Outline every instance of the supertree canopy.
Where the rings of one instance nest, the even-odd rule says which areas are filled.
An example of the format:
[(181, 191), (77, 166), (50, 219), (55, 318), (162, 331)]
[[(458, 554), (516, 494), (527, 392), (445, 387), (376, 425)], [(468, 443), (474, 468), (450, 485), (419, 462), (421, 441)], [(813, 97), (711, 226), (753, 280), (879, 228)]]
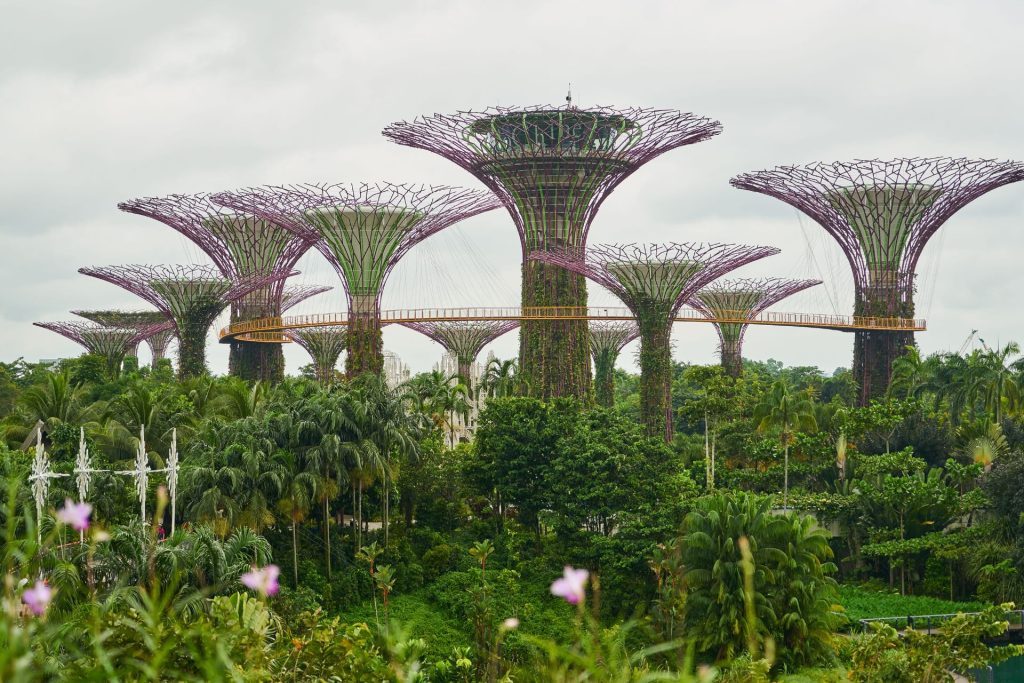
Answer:
[(254, 188), (217, 194), (214, 200), (230, 208), (250, 211), (270, 222), (282, 225), (311, 241), (335, 267), (346, 289), (349, 315), (346, 367), (349, 377), (369, 372), (378, 374), (384, 369), (380, 314), (380, 298), (388, 276), (395, 265), (415, 244), (458, 221), (498, 207), (500, 203), (487, 193), (443, 186), (421, 186), (381, 183), (354, 185), (341, 184)]
[[(225, 278), (232, 279), (270, 276), (289, 272), (312, 245), (311, 241), (268, 220), (256, 217), (245, 209), (231, 210), (212, 202), (209, 194), (179, 195), (161, 197), (141, 198), (120, 203), (118, 207), (123, 211), (149, 217), (162, 222), (189, 238), (207, 254)], [(232, 339), (230, 345), (229, 372), (240, 377), (275, 382), (284, 378), (284, 361), (281, 345), (277, 343), (254, 343)], [(285, 291), (284, 278), (278, 278), (232, 301), (231, 322), (282, 315), (282, 299)]]
[(610, 408), (614, 406), (614, 368), (619, 354), (624, 346), (638, 337), (640, 333), (637, 324), (631, 321), (599, 320), (591, 320), (589, 326), (590, 350), (593, 358), (596, 401), (599, 405)]
[[(383, 134), (399, 144), (421, 148), (443, 156), (473, 174), (499, 197), (517, 225), (523, 250), (522, 301), (523, 309), (552, 306), (587, 307), (586, 280), (576, 273), (528, 259), (533, 251), (582, 249), (586, 243), (587, 233), (599, 207), (612, 190), (640, 166), (668, 150), (708, 139), (721, 131), (719, 122), (688, 113), (669, 110), (535, 106), (524, 108), (500, 108), (427, 117), (390, 125)], [(566, 395), (588, 398), (590, 385), (587, 324), (582, 320), (524, 320), (520, 334), (519, 368), (528, 391), (543, 398)]]
[(323, 326), (321, 327), (309, 327), (287, 330), (285, 334), (293, 341), (303, 347), (309, 354), (313, 361), (315, 374), (318, 381), (325, 386), (334, 382), (335, 370), (339, 357), (344, 350), (347, 337), (346, 328), (338, 326)]
[(216, 268), (202, 265), (125, 265), (94, 268), (80, 268), (79, 272), (116, 284), (144, 299), (174, 321), (178, 338), (178, 374), (182, 379), (206, 373), (205, 350), (207, 332), (218, 315), (233, 301), (256, 289), (267, 287), (277, 280), (293, 274), (289, 272), (234, 279), (224, 278)]
[(119, 374), (122, 362), (127, 352), (135, 347), (150, 332), (150, 328), (122, 327), (110, 327), (92, 322), (66, 321), (62, 322), (37, 322), (32, 324), (57, 333), (82, 345), (88, 352), (102, 357), (106, 360), (108, 373), (112, 378)]
[(331, 290), (331, 286), (305, 285), (289, 285), (284, 287), (281, 299), (281, 313), (285, 312), (302, 302), (312, 297)]
[(772, 247), (714, 244), (671, 243), (662, 245), (656, 244), (597, 245), (588, 249), (584, 254), (568, 252), (536, 252), (530, 257), (585, 275), (617, 295), (636, 317), (641, 341), (640, 359), (641, 375), (641, 416), (649, 435), (663, 434), (668, 441), (672, 435), (672, 420), (670, 395), (672, 367), (670, 339), (673, 322), (681, 306), (701, 287), (739, 266), (779, 252)]
[(460, 380), (467, 388), (471, 388), (471, 367), (484, 346), (519, 326), (519, 321), (467, 321), (407, 322), (402, 325), (419, 332), (439, 343), (447, 351), (455, 356), (458, 366), (458, 373)]
[(742, 371), (742, 343), (748, 324), (742, 321), (750, 320), (774, 304), (795, 293), (822, 283), (820, 280), (793, 280), (777, 278), (744, 278), (733, 280), (719, 280), (711, 283), (696, 293), (688, 303), (709, 317), (719, 319), (715, 324), (720, 341), (720, 357), (723, 368), (731, 377), (739, 377)]
[[(147, 341), (152, 353), (152, 367), (156, 366), (158, 360), (162, 358), (167, 345), (173, 337), (174, 325), (165, 313), (158, 311), (87, 310), (73, 310), (73, 314), (107, 327), (134, 329), (147, 332), (146, 336), (139, 341)], [(127, 355), (137, 356), (138, 342), (128, 350)], [(160, 350), (159, 355), (157, 351), (158, 346)]]
[[(900, 158), (889, 161), (871, 160), (788, 166), (740, 175), (732, 179), (732, 186), (774, 196), (802, 211), (819, 223), (839, 244), (851, 265), (855, 286), (855, 316), (890, 318), (912, 318), (914, 314), (915, 267), (928, 240), (949, 217), (974, 199), (998, 187), (1024, 179), (1024, 163), (1006, 161), (941, 158)], [(888, 390), (892, 361), (914, 342), (913, 332), (865, 330), (855, 332), (853, 373), (860, 386), (860, 400), (863, 405)]]

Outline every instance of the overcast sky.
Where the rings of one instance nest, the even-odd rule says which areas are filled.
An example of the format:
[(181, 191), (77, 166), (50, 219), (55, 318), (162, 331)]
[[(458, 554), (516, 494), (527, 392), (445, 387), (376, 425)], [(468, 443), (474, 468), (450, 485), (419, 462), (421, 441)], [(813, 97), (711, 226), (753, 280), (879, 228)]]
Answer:
[[(208, 262), (190, 242), (158, 222), (117, 211), (116, 202), (138, 196), (220, 190), (256, 184), (383, 180), (479, 186), (473, 177), (439, 156), (389, 143), (379, 134), (384, 124), (425, 114), (499, 105), (561, 104), (570, 81), (576, 103), (673, 108), (719, 119), (725, 132), (712, 140), (667, 153), (628, 178), (601, 208), (589, 241), (726, 241), (776, 245), (784, 252), (736, 274), (822, 278), (827, 284), (777, 305), (775, 310), (850, 314), (853, 288), (846, 261), (821, 228), (778, 200), (729, 187), (731, 175), (785, 163), (937, 155), (1024, 159), (1024, 89), (1022, 85), (1024, 2), (662, 1), (373, 2), (5, 1), (0, 9), (0, 361), (77, 356), (77, 345), (30, 323), (71, 318), (70, 308), (142, 308), (132, 294), (76, 273), (79, 266), (130, 263)], [(1024, 183), (995, 190), (952, 217), (931, 242), (919, 266), (918, 311), (930, 329), (917, 337), (924, 352), (959, 348), (974, 328), (989, 344), (1024, 339), (1020, 294), (1024, 289)], [(422, 243), (396, 268), (384, 296), (384, 307), (517, 305), (520, 250), (512, 220), (502, 210), (467, 221)], [(850, 363), (853, 336), (833, 331), (754, 327), (747, 333), (745, 356), (833, 369)], [(387, 328), (384, 341), (417, 371), (428, 369), (440, 356), (439, 346), (409, 330)], [(707, 363), (715, 357), (716, 337), (710, 325), (679, 324), (674, 333), (676, 359)], [(338, 285), (334, 271), (315, 252), (301, 262), (300, 282)], [(297, 312), (343, 311), (341, 287), (301, 305)], [(210, 365), (217, 373), (225, 370), (227, 353), (211, 336)], [(499, 357), (515, 355), (514, 333), (492, 345)], [(308, 361), (302, 349), (286, 349), (289, 373)], [(613, 304), (614, 298), (592, 285), (592, 302)], [(632, 348), (620, 363), (633, 368)]]

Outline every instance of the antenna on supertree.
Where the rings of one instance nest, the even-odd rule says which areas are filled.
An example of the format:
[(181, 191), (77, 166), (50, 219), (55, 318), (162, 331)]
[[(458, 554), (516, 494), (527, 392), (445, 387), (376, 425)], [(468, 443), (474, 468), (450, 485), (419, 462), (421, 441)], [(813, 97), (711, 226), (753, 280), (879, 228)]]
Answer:
[(335, 378), (337, 362), (346, 345), (347, 331), (343, 326), (319, 326), (299, 328), (287, 330), (285, 334), (294, 342), (303, 347), (312, 358), (314, 367), (314, 373), (319, 383), (324, 386), (332, 384)]
[(424, 239), (461, 220), (499, 207), (498, 201), (485, 192), (448, 187), (380, 183), (353, 185), (343, 184), (253, 188), (216, 194), (213, 200), (230, 208), (249, 211), (267, 220), (286, 227), (312, 241), (338, 272), (347, 292), (349, 317), (346, 365), (347, 374), (352, 377), (368, 372), (380, 375), (383, 368), (383, 351), (380, 316), (380, 297), (391, 270), (409, 249)]
[[(140, 198), (120, 203), (118, 209), (160, 221), (190, 239), (210, 257), (223, 277), (233, 280), (289, 273), (313, 244), (310, 240), (271, 221), (257, 217), (244, 209), (230, 210), (212, 201), (209, 193)], [(229, 373), (243, 378), (271, 382), (281, 381), (284, 375), (284, 360), (281, 344), (253, 343), (232, 339), (230, 343)], [(232, 301), (231, 323), (281, 315), (284, 290), (284, 278), (280, 276)]]
[(465, 321), (407, 322), (401, 324), (426, 336), (440, 344), (446, 351), (454, 356), (457, 362), (459, 380), (469, 389), (473, 391), (471, 372), (471, 367), (484, 346), (519, 326), (519, 321)]
[(594, 365), (594, 378), (596, 401), (598, 405), (609, 408), (614, 407), (614, 373), (615, 365), (621, 349), (640, 335), (638, 325), (632, 321), (592, 320), (589, 324), (590, 349)]
[(721, 364), (729, 376), (737, 378), (742, 374), (742, 343), (748, 324), (744, 322), (752, 319), (772, 305), (798, 292), (821, 283), (821, 280), (792, 280), (777, 278), (746, 278), (742, 279), (715, 281), (697, 292), (688, 303), (694, 308), (709, 317), (721, 320), (714, 323), (720, 342), (719, 348)]
[(80, 344), (90, 353), (100, 356), (105, 359), (108, 376), (115, 379), (120, 372), (122, 362), (128, 351), (135, 348), (139, 342), (147, 336), (151, 328), (129, 328), (109, 327), (91, 322), (69, 321), (59, 322), (35, 322), (34, 325), (57, 333)]
[(755, 260), (779, 253), (775, 247), (716, 244), (669, 243), (665, 244), (619, 244), (597, 245), (584, 252), (535, 252), (530, 258), (582, 274), (613, 292), (635, 315), (641, 339), (640, 360), (641, 374), (640, 393), (642, 419), (650, 436), (663, 435), (668, 442), (672, 437), (672, 411), (670, 397), (672, 366), (670, 337), (674, 320), (680, 308), (700, 288), (728, 272)]
[[(669, 150), (709, 139), (723, 130), (719, 122), (693, 114), (670, 110), (600, 107), (576, 108), (568, 97), (566, 107), (538, 106), (440, 114), (392, 124), (384, 129), (384, 136), (400, 144), (432, 151), (469, 171), (499, 197), (518, 228), (523, 253), (522, 308), (553, 307), (587, 308), (586, 280), (581, 275), (527, 259), (533, 251), (584, 249), (588, 230), (602, 203), (614, 188), (642, 165)], [(572, 396), (587, 400), (591, 382), (587, 323), (581, 320), (524, 320), (520, 334), (519, 368), (526, 390), (540, 398)]]
[[(147, 335), (139, 341), (145, 341), (150, 348), (152, 355), (152, 367), (156, 367), (158, 361), (163, 355), (174, 333), (174, 324), (165, 313), (158, 311), (87, 310), (72, 310), (73, 314), (104, 326), (145, 331)], [(138, 341), (134, 348), (129, 350), (126, 355), (137, 355), (138, 347)]]
[(206, 373), (205, 350), (207, 332), (218, 315), (232, 302), (250, 292), (267, 286), (294, 273), (279, 273), (235, 279), (224, 278), (213, 266), (193, 265), (129, 265), (80, 268), (79, 272), (118, 285), (142, 298), (174, 320), (178, 338), (178, 373), (181, 380)]
[[(913, 318), (915, 268), (926, 243), (945, 221), (972, 200), (1000, 186), (1024, 179), (1024, 165), (1018, 162), (956, 158), (898, 158), (890, 161), (868, 160), (789, 166), (738, 175), (730, 181), (733, 186), (772, 196), (794, 206), (815, 220), (839, 243), (852, 268), (855, 286), (854, 316), (877, 318)], [(913, 331), (855, 331), (853, 374), (860, 387), (859, 401), (863, 405), (888, 390), (892, 362), (914, 343)]]

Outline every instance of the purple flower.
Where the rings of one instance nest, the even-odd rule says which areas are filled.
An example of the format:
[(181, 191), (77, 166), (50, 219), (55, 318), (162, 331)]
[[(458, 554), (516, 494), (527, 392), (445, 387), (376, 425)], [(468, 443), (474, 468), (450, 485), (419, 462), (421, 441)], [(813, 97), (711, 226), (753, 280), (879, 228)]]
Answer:
[(85, 531), (89, 526), (89, 520), (92, 510), (92, 506), (86, 502), (76, 503), (69, 498), (65, 500), (65, 506), (57, 512), (57, 519), (62, 523), (70, 526), (78, 531)]
[(564, 598), (569, 603), (575, 605), (581, 603), (585, 597), (586, 586), (589, 576), (589, 572), (584, 569), (575, 569), (570, 566), (565, 566), (563, 577), (556, 580), (551, 584), (550, 590), (553, 595)]
[(54, 595), (54, 592), (44, 581), (38, 580), (34, 587), (24, 591), (22, 595), (22, 602), (29, 608), (31, 612), (37, 616), (42, 616), (46, 611)]
[(253, 567), (251, 571), (244, 574), (240, 577), (241, 582), (248, 588), (257, 591), (263, 596), (274, 595), (278, 592), (279, 588), (278, 578), (280, 573), (280, 568), (276, 565), (272, 564), (262, 568)]

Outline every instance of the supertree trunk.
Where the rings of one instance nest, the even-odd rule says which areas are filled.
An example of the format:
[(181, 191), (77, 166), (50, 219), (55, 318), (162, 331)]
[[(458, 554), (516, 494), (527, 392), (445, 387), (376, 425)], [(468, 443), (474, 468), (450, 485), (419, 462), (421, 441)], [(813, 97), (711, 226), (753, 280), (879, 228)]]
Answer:
[(741, 352), (741, 340), (734, 341), (724, 341), (721, 343), (720, 356), (720, 362), (727, 375), (737, 380), (742, 374), (743, 363)]
[(382, 331), (375, 296), (351, 296), (350, 301), (351, 309), (346, 347), (346, 373), (349, 378), (355, 378), (367, 373), (381, 375), (384, 365)]
[(612, 349), (605, 349), (594, 356), (594, 380), (596, 403), (603, 407), (610, 408), (614, 407), (614, 394), (615, 390), (614, 377), (615, 364), (618, 354)]
[[(859, 386), (858, 405), (867, 406), (873, 400), (884, 397), (890, 384), (894, 361), (906, 353), (906, 348), (915, 344), (914, 332), (910, 331), (861, 330), (854, 332), (853, 375)], [(855, 316), (912, 318), (914, 314), (912, 292), (903, 293), (890, 289), (873, 288), (859, 294), (855, 303)]]
[[(524, 320), (521, 327), (519, 361), (524, 393), (545, 400), (556, 397), (575, 396), (589, 401), (591, 386), (588, 330), (586, 320)], [(566, 306), (586, 308), (588, 304), (585, 277), (559, 267), (535, 261), (527, 261), (523, 266), (522, 307), (526, 309), (537, 307)]]
[(178, 348), (178, 371), (177, 375), (179, 380), (184, 380), (208, 374), (205, 351), (208, 326), (200, 325), (181, 325), (179, 329)]
[(260, 381), (268, 383), (278, 383), (284, 379), (284, 357), (282, 343), (251, 342), (232, 340), (230, 344), (229, 359), (229, 374), (251, 381)]
[(673, 434), (671, 392), (672, 366), (670, 337), (671, 327), (669, 316), (662, 312), (638, 312), (638, 321), (641, 342), (640, 357), (640, 366), (641, 372), (640, 393), (641, 418), (648, 436), (663, 436), (666, 441), (671, 441)]

